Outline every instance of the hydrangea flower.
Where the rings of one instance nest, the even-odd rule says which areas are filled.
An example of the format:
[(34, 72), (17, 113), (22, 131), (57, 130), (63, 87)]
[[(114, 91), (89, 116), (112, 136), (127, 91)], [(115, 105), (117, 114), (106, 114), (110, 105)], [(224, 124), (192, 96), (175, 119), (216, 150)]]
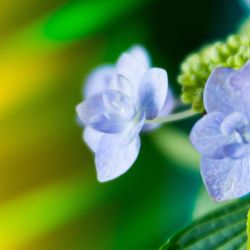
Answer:
[(165, 115), (170, 112), (173, 106), (173, 100), (171, 96), (167, 103), (168, 85), (168, 80), (166, 71), (159, 68), (151, 68), (149, 57), (145, 49), (139, 46), (135, 46), (128, 51), (120, 56), (116, 65), (107, 65), (99, 67), (91, 73), (87, 80), (85, 90), (85, 96), (86, 100), (77, 106), (77, 112), (81, 121), (85, 126), (84, 139), (95, 155), (95, 161), (98, 180), (102, 182), (114, 179), (124, 173), (132, 166), (138, 155), (140, 147), (140, 140), (139, 133), (143, 130), (150, 130), (156, 127), (158, 124), (145, 124), (147, 120), (152, 120), (157, 117)]
[(242, 196), (250, 192), (250, 60), (241, 69), (237, 70), (220, 67), (215, 69), (210, 76), (206, 84), (204, 92), (204, 104), (207, 114), (196, 123), (192, 130), (190, 137), (193, 146), (202, 154), (201, 163), (201, 174), (206, 187), (211, 196), (217, 201), (224, 201)]

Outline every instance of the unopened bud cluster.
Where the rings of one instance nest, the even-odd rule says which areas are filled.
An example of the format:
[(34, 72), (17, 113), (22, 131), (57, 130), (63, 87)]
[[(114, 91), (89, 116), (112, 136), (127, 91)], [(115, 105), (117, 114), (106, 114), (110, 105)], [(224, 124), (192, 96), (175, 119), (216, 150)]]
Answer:
[(238, 69), (242, 67), (250, 58), (250, 37), (235, 35), (233, 35), (228, 37), (226, 41), (222, 42), (217, 42), (213, 44), (204, 47), (199, 51), (188, 56), (181, 66), (181, 72), (178, 77), (178, 81), (182, 86), (182, 100), (184, 103), (191, 104), (193, 109), (198, 112), (204, 112), (203, 97), (204, 87), (209, 76), (214, 68), (222, 66), (223, 67), (229, 67), (234, 69)]

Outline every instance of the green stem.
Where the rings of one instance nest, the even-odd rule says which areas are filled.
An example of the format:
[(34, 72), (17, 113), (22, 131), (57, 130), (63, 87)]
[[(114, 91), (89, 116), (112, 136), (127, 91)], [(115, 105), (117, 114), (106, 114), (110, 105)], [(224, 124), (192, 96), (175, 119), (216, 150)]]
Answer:
[(185, 119), (193, 116), (198, 114), (199, 113), (195, 112), (191, 109), (189, 110), (184, 111), (177, 113), (168, 115), (165, 117), (159, 117), (153, 120), (146, 120), (147, 125), (148, 124), (157, 123), (164, 123), (173, 122)]

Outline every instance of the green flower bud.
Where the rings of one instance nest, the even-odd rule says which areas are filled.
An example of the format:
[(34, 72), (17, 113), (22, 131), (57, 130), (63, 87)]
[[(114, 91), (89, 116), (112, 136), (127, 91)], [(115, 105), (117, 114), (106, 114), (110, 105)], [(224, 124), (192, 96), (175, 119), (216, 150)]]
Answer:
[(237, 35), (229, 36), (225, 42), (217, 42), (211, 45), (206, 46), (200, 49), (199, 51), (188, 56), (182, 64), (181, 67), (181, 71), (178, 77), (178, 81), (182, 86), (182, 95), (181, 95), (183, 103), (192, 104), (193, 109), (198, 112), (204, 112), (203, 97), (203, 93), (204, 87), (209, 76), (214, 68), (221, 66), (226, 67), (237, 69), (241, 68), (250, 58), (250, 37), (243, 36)]

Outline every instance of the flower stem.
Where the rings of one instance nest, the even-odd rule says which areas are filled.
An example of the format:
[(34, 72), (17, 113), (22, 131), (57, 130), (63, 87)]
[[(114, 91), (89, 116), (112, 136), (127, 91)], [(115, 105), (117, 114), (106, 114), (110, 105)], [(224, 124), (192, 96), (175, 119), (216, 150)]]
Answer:
[(173, 122), (185, 119), (193, 116), (199, 114), (191, 109), (190, 110), (182, 111), (181, 112), (169, 115), (168, 115), (165, 117), (159, 117), (153, 120), (146, 120), (147, 125), (148, 124), (157, 123), (164, 123)]

